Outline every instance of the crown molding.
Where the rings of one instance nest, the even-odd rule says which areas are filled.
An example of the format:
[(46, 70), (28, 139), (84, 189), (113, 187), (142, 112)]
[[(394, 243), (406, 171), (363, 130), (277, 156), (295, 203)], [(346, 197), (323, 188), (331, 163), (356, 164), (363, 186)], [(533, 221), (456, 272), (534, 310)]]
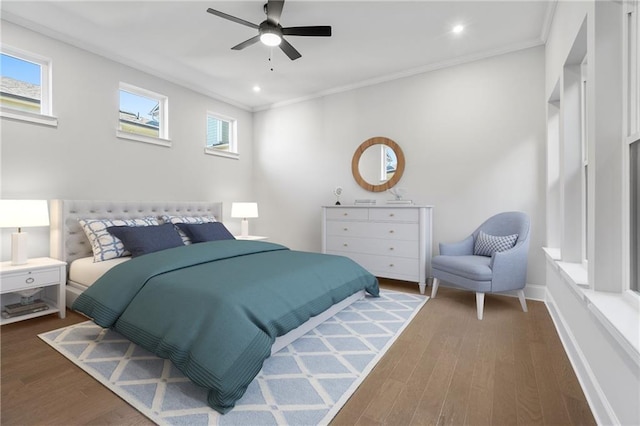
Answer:
[(459, 57), (452, 60), (439, 62), (376, 78), (367, 80), (353, 84), (337, 87), (306, 96), (253, 108), (253, 112), (258, 112), (287, 106), (314, 99), (384, 83), (438, 70), (481, 60), (539, 46), (544, 44), (543, 40), (537, 39), (514, 44), (498, 49), (494, 49), (470, 55)]

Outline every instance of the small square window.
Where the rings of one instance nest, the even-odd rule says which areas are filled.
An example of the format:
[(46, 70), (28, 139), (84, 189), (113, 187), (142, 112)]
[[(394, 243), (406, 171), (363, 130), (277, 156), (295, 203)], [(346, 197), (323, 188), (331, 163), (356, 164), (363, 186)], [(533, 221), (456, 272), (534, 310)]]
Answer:
[(0, 74), (1, 78), (0, 95), (0, 105), (2, 109), (2, 115), (26, 121), (31, 121), (46, 124), (57, 125), (57, 120), (51, 116), (51, 97), (50, 90), (51, 84), (50, 61), (37, 55), (9, 47), (4, 45), (0, 54)]
[(207, 128), (206, 135), (206, 147), (205, 152), (210, 154), (227, 156), (232, 157), (237, 157), (238, 152), (237, 148), (236, 127), (236, 120), (207, 112), (206, 123)]
[(123, 83), (121, 83), (119, 93), (119, 136), (146, 142), (156, 139), (168, 139), (167, 112), (167, 97), (147, 90)]

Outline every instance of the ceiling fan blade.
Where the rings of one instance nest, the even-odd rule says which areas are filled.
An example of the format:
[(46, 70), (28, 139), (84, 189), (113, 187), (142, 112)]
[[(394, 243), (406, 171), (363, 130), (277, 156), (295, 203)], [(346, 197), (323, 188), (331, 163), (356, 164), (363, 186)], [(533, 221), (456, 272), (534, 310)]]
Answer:
[(280, 45), (279, 45), (281, 49), (291, 60), (295, 60), (301, 57), (302, 55), (289, 43), (284, 39), (282, 39)]
[(284, 0), (268, 0), (266, 7), (267, 19), (277, 24), (279, 23), (284, 3)]
[(211, 8), (207, 8), (207, 12), (212, 14), (223, 18), (249, 27), (255, 29), (259, 29), (259, 26), (250, 22), (247, 21), (219, 11), (215, 10)]
[(251, 38), (231, 48), (233, 50), (241, 50), (245, 48), (254, 44), (260, 40), (260, 34), (256, 36)]
[(283, 35), (300, 36), (323, 36), (327, 37), (332, 35), (332, 30), (331, 26), (304, 26), (302, 27), (291, 27), (283, 28), (282, 31)]

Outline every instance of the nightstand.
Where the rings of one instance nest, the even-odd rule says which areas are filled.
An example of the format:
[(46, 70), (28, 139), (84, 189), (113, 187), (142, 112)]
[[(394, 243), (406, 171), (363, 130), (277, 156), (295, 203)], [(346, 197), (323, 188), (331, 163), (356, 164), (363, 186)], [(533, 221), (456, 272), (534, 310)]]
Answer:
[(235, 239), (240, 240), (254, 240), (252, 241), (259, 240), (265, 240), (269, 238), (264, 236), (259, 236), (249, 235), (244, 237), (242, 236), (237, 235), (236, 234)]
[(21, 265), (11, 265), (10, 261), (0, 263), (0, 306), (3, 310), (6, 305), (20, 303), (21, 296), (14, 292), (42, 287), (41, 291), (35, 295), (35, 299), (41, 299), (48, 305), (49, 309), (8, 318), (0, 318), (0, 325), (7, 324), (57, 312), (60, 318), (64, 318), (66, 314), (65, 305), (66, 263), (55, 259), (43, 257), (29, 259), (28, 263)]

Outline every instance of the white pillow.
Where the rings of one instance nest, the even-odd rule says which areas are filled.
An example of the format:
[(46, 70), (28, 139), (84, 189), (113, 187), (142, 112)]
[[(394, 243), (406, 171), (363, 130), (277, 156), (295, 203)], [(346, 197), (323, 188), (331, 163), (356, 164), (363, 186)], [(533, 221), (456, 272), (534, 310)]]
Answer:
[[(174, 224), (180, 223), (197, 224), (208, 223), (217, 221), (214, 216), (180, 216), (162, 215), (161, 218), (164, 223), (170, 223)], [(191, 244), (191, 241), (187, 235), (180, 229), (176, 225), (175, 229), (176, 228), (182, 239), (184, 244), (187, 245)]]
[(120, 257), (131, 255), (125, 249), (122, 241), (108, 232), (107, 228), (111, 226), (147, 226), (160, 225), (156, 217), (146, 217), (138, 219), (80, 219), (78, 220), (92, 246), (94, 263)]

